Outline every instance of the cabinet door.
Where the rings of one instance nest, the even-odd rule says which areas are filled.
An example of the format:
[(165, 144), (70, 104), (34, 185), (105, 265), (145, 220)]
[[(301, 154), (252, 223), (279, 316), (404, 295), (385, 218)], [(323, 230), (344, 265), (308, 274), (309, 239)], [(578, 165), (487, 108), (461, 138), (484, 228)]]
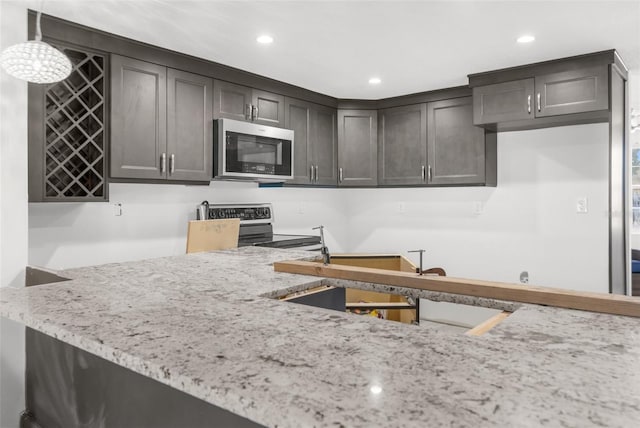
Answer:
[(359, 186), (377, 186), (377, 110), (338, 110), (338, 123), (339, 175), (338, 179), (340, 187)]
[(285, 107), (284, 96), (254, 89), (252, 92), (253, 116), (253, 121), (266, 125), (280, 127), (284, 127), (284, 117)]
[(608, 65), (598, 66), (535, 77), (536, 103), (536, 116), (541, 117), (601, 110), (608, 110)]
[(294, 166), (294, 178), (287, 182), (293, 184), (311, 184), (313, 179), (311, 168), (311, 152), (310, 147), (312, 104), (295, 99), (286, 98), (285, 103), (285, 127), (294, 131), (294, 158), (293, 162)]
[(485, 151), (484, 130), (472, 124), (473, 109), (471, 97), (460, 98), (429, 103), (427, 107), (428, 113), (428, 182), (435, 185), (448, 184), (485, 184)]
[(112, 55), (111, 70), (111, 176), (121, 178), (157, 179), (166, 177), (166, 170), (163, 166), (162, 159), (166, 158), (166, 68), (130, 58)]
[(315, 168), (315, 179), (314, 184), (326, 186), (336, 186), (338, 177), (337, 156), (337, 110), (323, 106), (318, 106), (313, 110), (312, 121), (312, 138), (311, 140), (312, 162)]
[(212, 101), (213, 83), (212, 79), (202, 76), (172, 69), (168, 69), (167, 82), (167, 137), (168, 179), (173, 180), (209, 181), (213, 176), (213, 144)]
[(386, 109), (379, 112), (378, 178), (379, 185), (409, 185), (424, 184), (426, 180), (427, 154), (427, 108), (426, 104), (413, 105)]
[(251, 120), (251, 112), (252, 92), (251, 88), (223, 81), (214, 80), (214, 119), (223, 118), (227, 118), (244, 121)]
[(535, 117), (534, 112), (535, 105), (534, 94), (534, 79), (519, 80), (490, 85), (482, 86), (473, 88), (473, 123), (477, 125), (486, 124), (499, 123), (508, 121), (532, 119)]

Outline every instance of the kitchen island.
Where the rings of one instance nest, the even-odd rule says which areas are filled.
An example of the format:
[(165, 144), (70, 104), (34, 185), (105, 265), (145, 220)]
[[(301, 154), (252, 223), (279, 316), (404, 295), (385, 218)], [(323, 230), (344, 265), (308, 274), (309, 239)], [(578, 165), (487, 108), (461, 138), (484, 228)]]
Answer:
[[(264, 426), (285, 427), (318, 426), (636, 426), (640, 418), (640, 318), (627, 317), (420, 291), (418, 296), (512, 310), (513, 314), (482, 337), (467, 336), (426, 326), (414, 326), (278, 301), (277, 297), (325, 284), (343, 286), (349, 282), (274, 272), (273, 261), (311, 258), (307, 252), (249, 247), (245, 248), (67, 270), (58, 273), (72, 280), (26, 288), (0, 290), (0, 314), (42, 333)], [(379, 286), (361, 283), (348, 285), (379, 290)]]

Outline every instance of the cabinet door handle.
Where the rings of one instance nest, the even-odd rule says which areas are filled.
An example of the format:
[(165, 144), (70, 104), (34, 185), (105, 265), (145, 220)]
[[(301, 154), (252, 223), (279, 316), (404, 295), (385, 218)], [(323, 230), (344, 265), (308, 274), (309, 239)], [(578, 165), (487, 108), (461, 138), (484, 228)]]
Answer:
[(314, 167), (312, 164), (310, 167), (310, 181), (313, 182), (314, 178)]
[(531, 95), (528, 95), (527, 100), (527, 110), (528, 114), (531, 114)]
[(421, 168), (421, 173), (422, 181), (424, 182), (426, 178), (426, 169), (424, 165), (422, 165)]
[(432, 168), (430, 164), (428, 167), (428, 181), (431, 182), (432, 180)]
[(246, 108), (245, 117), (247, 119), (252, 120), (253, 116), (253, 106), (250, 104), (246, 104)]
[(162, 153), (161, 156), (161, 174), (165, 174), (166, 170), (166, 153)]
[(258, 107), (256, 106), (252, 106), (252, 111), (253, 113), (252, 120), (257, 120), (258, 118)]
[(541, 95), (539, 91), (537, 94), (537, 111), (540, 112), (541, 110)]
[(319, 181), (318, 180), (318, 170), (319, 168), (316, 164), (315, 169), (315, 174), (314, 172), (315, 182)]
[(343, 181), (343, 169), (341, 166), (339, 169), (339, 182), (342, 183)]
[(170, 159), (170, 169), (169, 173), (172, 174), (175, 172), (175, 154), (171, 154)]

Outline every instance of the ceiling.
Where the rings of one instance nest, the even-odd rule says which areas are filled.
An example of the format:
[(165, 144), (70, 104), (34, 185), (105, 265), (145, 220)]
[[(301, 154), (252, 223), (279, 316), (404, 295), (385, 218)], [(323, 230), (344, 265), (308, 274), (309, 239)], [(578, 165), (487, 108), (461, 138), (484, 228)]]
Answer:
[[(44, 3), (42, 12), (102, 30), (249, 71), (339, 98), (375, 99), (467, 84), (467, 74), (615, 48), (631, 70), (640, 69), (640, 1), (375, 1), (171, 1), (155, 0), (133, 1), (81, 1), (49, 0)], [(273, 35), (275, 42), (267, 46), (256, 44), (256, 37), (264, 32)], [(517, 44), (515, 38), (526, 33), (535, 35), (536, 41), (530, 44)], [(382, 84), (372, 86), (367, 81), (374, 76), (382, 78)], [(37, 10), (42, 2), (28, 0), (29, 7)]]

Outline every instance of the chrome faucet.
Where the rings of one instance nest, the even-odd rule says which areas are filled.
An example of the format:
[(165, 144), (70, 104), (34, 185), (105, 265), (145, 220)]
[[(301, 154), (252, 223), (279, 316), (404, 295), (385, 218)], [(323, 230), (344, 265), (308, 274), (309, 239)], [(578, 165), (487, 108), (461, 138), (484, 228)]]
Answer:
[(312, 228), (312, 230), (316, 230), (319, 229), (320, 231), (321, 245), (321, 253), (323, 256), (323, 261), (324, 265), (326, 265), (330, 264), (330, 254), (328, 248), (326, 247), (323, 230), (325, 226), (321, 225), (320, 226)]
[(419, 249), (417, 250), (411, 250), (407, 252), (411, 253), (415, 253), (416, 252), (420, 254), (419, 259), (419, 269), (418, 271), (419, 275), (423, 275), (423, 255), (425, 251), (424, 249)]

